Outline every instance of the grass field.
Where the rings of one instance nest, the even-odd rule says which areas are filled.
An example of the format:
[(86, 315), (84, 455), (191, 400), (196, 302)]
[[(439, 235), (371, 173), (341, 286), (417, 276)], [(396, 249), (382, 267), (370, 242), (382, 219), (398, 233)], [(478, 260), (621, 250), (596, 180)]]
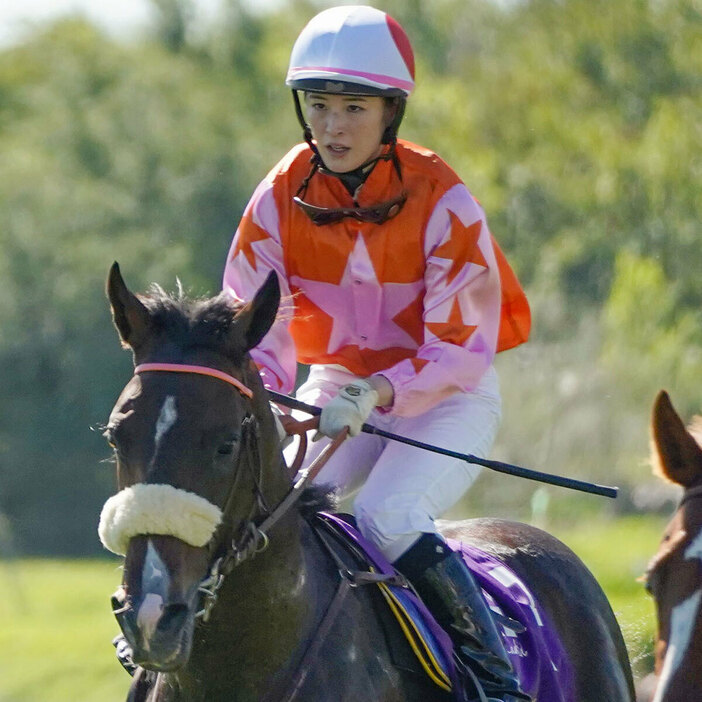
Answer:
[(84, 561), (29, 560), (0, 562), (0, 587), (3, 593), (0, 605), (0, 702), (108, 702), (125, 700), (130, 677), (116, 663), (110, 641), (119, 629), (111, 614), (109, 597), (120, 581), (119, 562), (115, 559)]
[[(0, 587), (3, 593), (0, 604), (0, 702), (116, 702), (125, 699), (129, 678), (116, 662), (110, 641), (118, 629), (111, 615), (109, 597), (121, 579), (117, 560), (60, 561), (55, 560), (0, 561)], [(654, 607), (636, 578), (643, 573), (647, 561), (655, 549), (664, 524), (661, 518), (628, 518), (610, 522), (581, 523), (576, 527), (551, 525), (550, 530), (571, 546), (592, 570), (604, 588), (622, 627), (634, 666), (641, 672), (648, 664), (654, 627)]]
[(667, 518), (659, 517), (628, 517), (612, 521), (606, 520), (593, 523), (578, 523), (578, 527), (566, 526), (554, 526), (548, 529), (574, 550), (595, 575), (608, 597), (624, 635), (635, 676), (640, 677), (653, 669), (653, 637), (655, 633), (655, 610), (653, 601), (637, 578), (644, 574), (648, 562), (657, 549)]

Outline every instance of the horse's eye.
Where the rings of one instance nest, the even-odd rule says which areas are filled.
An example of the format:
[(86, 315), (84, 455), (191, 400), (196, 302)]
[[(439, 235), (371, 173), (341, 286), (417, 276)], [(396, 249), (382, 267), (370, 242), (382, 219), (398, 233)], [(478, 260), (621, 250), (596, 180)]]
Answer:
[(224, 442), (218, 446), (217, 451), (217, 455), (231, 455), (234, 451), (238, 443), (238, 437), (234, 437), (229, 440)]

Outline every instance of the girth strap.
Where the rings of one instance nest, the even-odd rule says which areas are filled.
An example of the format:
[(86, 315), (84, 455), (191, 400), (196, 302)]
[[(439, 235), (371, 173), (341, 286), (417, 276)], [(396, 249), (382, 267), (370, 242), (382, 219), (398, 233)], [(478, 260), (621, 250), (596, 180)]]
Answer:
[(303, 657), (291, 682), (287, 692), (282, 698), (264, 698), (264, 702), (291, 702), (296, 699), (303, 686), (308, 674), (317, 658), (335, 621), (341, 613), (346, 599), (352, 587), (352, 583), (345, 578), (341, 578), (335, 594), (325, 614), (315, 635)]
[[(338, 586), (330, 604), (326, 611), (322, 620), (291, 681), (286, 695), (281, 698), (264, 698), (264, 702), (291, 702), (296, 699), (311, 669), (316, 662), (329, 633), (337, 618), (342, 612), (343, 606), (351, 589), (365, 585), (376, 585), (380, 583), (387, 583), (397, 585), (406, 585), (406, 580), (400, 575), (393, 575), (370, 571), (350, 570), (336, 551), (334, 547), (328, 542), (328, 536), (318, 527), (323, 526), (334, 535), (333, 531), (325, 520), (316, 520), (312, 525), (314, 533), (326, 552), (331, 558), (337, 567), (340, 577)], [(348, 551), (353, 552), (349, 544), (345, 544)], [(360, 558), (357, 553), (354, 558)]]

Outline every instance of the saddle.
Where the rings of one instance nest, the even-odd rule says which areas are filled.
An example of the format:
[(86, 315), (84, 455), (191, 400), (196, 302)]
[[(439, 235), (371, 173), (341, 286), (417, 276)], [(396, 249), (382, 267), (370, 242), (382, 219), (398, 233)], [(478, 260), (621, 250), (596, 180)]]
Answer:
[[(315, 517), (313, 526), (344, 576), (354, 579), (354, 584), (378, 587), (384, 607), (379, 616), (385, 627), (395, 631), (397, 656), (402, 658), (401, 667), (409, 666), (406, 651), (411, 650), (413, 668), (446, 693), (462, 688), (465, 671), (457, 670), (454, 661), (452, 642), (404, 577), (396, 571), (379, 550), (358, 531), (352, 516), (320, 512)], [(449, 547), (460, 553), (477, 580), (502, 632), (506, 649), (524, 690), (535, 698), (556, 702), (576, 702), (573, 691), (573, 673), (560, 638), (530, 590), (512, 570), (492, 556), (469, 544), (448, 540)], [(349, 557), (353, 562), (352, 570), (349, 566)], [(396, 641), (399, 635), (404, 641)]]

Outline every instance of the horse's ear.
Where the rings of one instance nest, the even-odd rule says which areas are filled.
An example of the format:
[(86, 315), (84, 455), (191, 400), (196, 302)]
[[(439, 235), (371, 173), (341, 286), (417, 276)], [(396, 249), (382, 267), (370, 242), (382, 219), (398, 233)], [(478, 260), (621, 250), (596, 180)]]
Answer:
[(702, 449), (695, 439), (687, 430), (673, 407), (667, 392), (661, 390), (656, 398), (654, 405), (652, 419), (652, 438), (655, 469), (662, 476), (681, 486), (688, 487), (702, 481)]
[(257, 292), (253, 299), (245, 305), (241, 309), (236, 315), (234, 328), (238, 337), (237, 345), (240, 349), (243, 344), (243, 351), (248, 351), (259, 343), (267, 333), (275, 321), (280, 300), (280, 287), (276, 271), (271, 271), (266, 280)]
[(111, 306), (113, 321), (122, 342), (123, 346), (136, 349), (144, 342), (150, 327), (150, 316), (148, 311), (141, 301), (128, 289), (121, 275), (118, 263), (114, 262), (109, 272), (106, 285), (106, 293)]

